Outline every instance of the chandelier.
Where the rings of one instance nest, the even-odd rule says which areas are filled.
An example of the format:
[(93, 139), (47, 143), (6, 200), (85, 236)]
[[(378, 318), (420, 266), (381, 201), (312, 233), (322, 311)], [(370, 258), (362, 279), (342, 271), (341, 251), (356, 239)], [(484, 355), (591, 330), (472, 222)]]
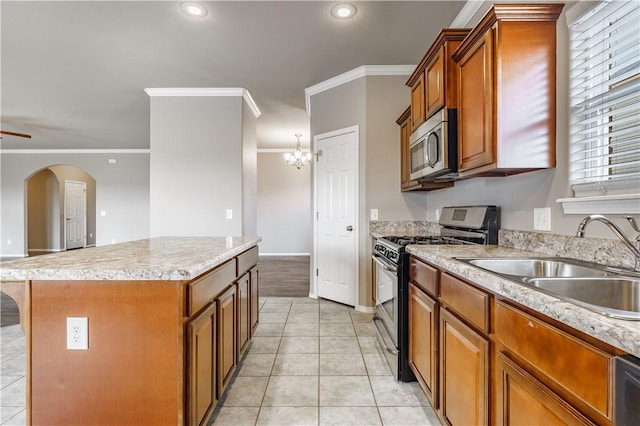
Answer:
[(301, 149), (300, 140), (301, 134), (294, 134), (297, 138), (297, 144), (295, 152), (291, 153), (285, 153), (284, 158), (287, 164), (294, 166), (298, 169), (307, 164), (311, 161), (312, 155), (311, 153), (303, 153)]

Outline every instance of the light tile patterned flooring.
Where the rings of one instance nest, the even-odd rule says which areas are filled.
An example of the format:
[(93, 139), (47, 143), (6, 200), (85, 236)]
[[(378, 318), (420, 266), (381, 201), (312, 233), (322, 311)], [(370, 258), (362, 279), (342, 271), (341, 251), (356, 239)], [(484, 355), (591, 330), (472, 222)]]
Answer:
[[(397, 382), (392, 375), (376, 339), (371, 320), (372, 315), (360, 313), (351, 308), (332, 302), (307, 298), (261, 297), (260, 323), (250, 346), (233, 379), (215, 410), (211, 425), (437, 425), (439, 421), (416, 382), (408, 383)], [(26, 360), (25, 355), (25, 338), (18, 324), (0, 328), (0, 425), (25, 425)]]
[(376, 339), (372, 323), (372, 315), (360, 313), (349, 307), (328, 301), (305, 298), (261, 297), (260, 323), (247, 354), (214, 413), (212, 425), (441, 425), (417, 383), (402, 383), (394, 379)]

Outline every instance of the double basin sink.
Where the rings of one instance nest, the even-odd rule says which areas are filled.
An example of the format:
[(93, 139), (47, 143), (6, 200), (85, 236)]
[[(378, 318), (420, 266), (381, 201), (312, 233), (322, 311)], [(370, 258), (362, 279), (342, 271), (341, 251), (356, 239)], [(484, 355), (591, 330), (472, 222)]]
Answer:
[(634, 273), (571, 259), (559, 258), (463, 258), (459, 257), (458, 260), (536, 289), (543, 292), (560, 298), (607, 316), (629, 320), (640, 320), (640, 276)]

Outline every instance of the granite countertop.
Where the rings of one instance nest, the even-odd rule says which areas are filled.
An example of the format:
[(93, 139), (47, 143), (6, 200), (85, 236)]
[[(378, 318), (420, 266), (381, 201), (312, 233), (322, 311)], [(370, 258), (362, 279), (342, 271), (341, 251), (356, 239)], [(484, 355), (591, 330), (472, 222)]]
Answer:
[(634, 355), (640, 357), (640, 321), (633, 321), (617, 319), (605, 316), (515, 282), (498, 276), (455, 259), (455, 257), (539, 257), (542, 253), (530, 252), (524, 250), (494, 246), (413, 245), (406, 248), (410, 253), (432, 264), (483, 287), (492, 292), (510, 299), (611, 345)]
[(58, 253), (0, 262), (0, 281), (41, 280), (189, 280), (221, 264), (262, 241), (260, 237), (242, 236), (244, 237), (159, 237), (77, 250), (72, 250)]

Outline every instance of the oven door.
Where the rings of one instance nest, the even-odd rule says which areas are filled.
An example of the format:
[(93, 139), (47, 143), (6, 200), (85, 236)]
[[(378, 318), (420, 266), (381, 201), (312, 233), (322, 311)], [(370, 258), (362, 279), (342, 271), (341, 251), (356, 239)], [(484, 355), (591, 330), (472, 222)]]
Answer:
[(376, 313), (382, 322), (392, 341), (396, 349), (398, 348), (398, 271), (397, 267), (385, 259), (374, 255), (373, 258), (375, 265), (376, 303)]

